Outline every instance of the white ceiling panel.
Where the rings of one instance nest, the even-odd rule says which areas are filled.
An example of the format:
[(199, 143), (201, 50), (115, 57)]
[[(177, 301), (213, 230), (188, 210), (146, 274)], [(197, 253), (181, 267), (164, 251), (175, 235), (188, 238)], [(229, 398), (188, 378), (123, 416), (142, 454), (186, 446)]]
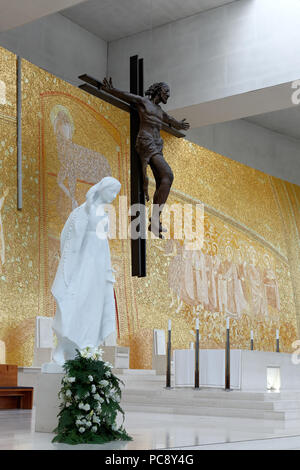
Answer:
[(232, 2), (234, 0), (89, 0), (84, 4), (63, 10), (62, 14), (85, 29), (107, 41), (112, 41), (156, 27), (224, 5)]
[(0, 0), (0, 32), (9, 30), (40, 18), (85, 1), (88, 0)]

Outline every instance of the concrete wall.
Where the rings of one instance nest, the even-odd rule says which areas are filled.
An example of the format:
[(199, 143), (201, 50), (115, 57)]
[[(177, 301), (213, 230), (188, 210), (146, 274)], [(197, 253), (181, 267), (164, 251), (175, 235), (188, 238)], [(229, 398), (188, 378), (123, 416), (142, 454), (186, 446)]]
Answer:
[(1, 12), (0, 17), (0, 31), (6, 31), (26, 23), (30, 22), (47, 15), (52, 14), (66, 8), (68, 8), (82, 2), (86, 2), (88, 0), (37, 0), (1, 0), (0, 5)]
[(300, 74), (300, 56), (298, 52), (300, 37), (300, 2), (296, 0), (241, 0), (158, 28), (109, 43), (108, 72), (114, 79), (115, 85), (128, 90), (129, 76), (128, 60), (130, 55), (137, 54), (145, 58), (145, 76), (147, 84), (154, 81), (167, 81), (170, 85), (172, 94), (168, 107), (171, 110), (271, 86), (297, 79)]
[(208, 126), (202, 128), (189, 130), (187, 134), (187, 139), (202, 146), (254, 168), (290, 182), (300, 185), (300, 167), (299, 163), (300, 149), (300, 141), (280, 134), (261, 127), (242, 119), (235, 121)]
[(106, 75), (107, 61), (107, 43), (84, 29), (75, 24), (63, 16), (57, 13), (40, 19), (9, 31), (0, 33), (0, 46), (4, 47), (28, 60), (34, 64), (42, 68), (74, 85), (78, 85), (81, 82), (76, 78), (83, 73), (87, 73), (93, 76), (101, 78)]

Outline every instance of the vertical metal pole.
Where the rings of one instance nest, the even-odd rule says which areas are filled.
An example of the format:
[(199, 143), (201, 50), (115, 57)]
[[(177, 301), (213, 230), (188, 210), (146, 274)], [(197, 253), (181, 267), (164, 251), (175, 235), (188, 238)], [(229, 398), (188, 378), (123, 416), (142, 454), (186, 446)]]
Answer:
[(23, 206), (22, 193), (22, 59), (18, 55), (17, 60), (17, 209), (21, 211)]
[(252, 352), (254, 349), (254, 341), (253, 334), (253, 330), (251, 330), (251, 339), (250, 348)]
[(169, 327), (168, 331), (168, 335), (167, 354), (167, 362), (166, 381), (166, 388), (171, 388), (171, 328)]
[(199, 326), (196, 330), (196, 334), (195, 351), (195, 389), (199, 389)]
[(144, 96), (144, 61), (141, 57), (141, 59), (138, 59), (138, 93), (140, 96)]
[[(146, 241), (143, 235), (146, 229), (145, 212), (145, 200), (143, 188), (143, 181), (142, 168), (139, 156), (137, 153), (135, 146), (140, 124), (138, 114), (132, 105), (132, 109), (130, 115), (130, 136), (131, 160), (130, 164), (131, 180), (131, 205), (135, 204), (139, 204), (140, 209), (140, 213), (131, 217), (132, 221), (139, 217), (140, 221), (139, 232), (139, 236), (137, 240), (132, 237), (131, 242), (132, 270), (132, 276), (145, 277), (146, 275)], [(134, 94), (143, 94), (143, 59), (138, 59), (137, 55), (130, 57), (130, 92)]]
[(226, 391), (230, 391), (230, 336), (229, 319), (227, 319), (226, 332), (226, 340), (225, 359), (225, 389)]
[(276, 330), (276, 352), (279, 353), (280, 351), (280, 343), (279, 334), (279, 330)]
[[(143, 186), (143, 177), (141, 171), (141, 164), (140, 167), (140, 180), (139, 201), (141, 210), (140, 213), (140, 238), (139, 242), (140, 260), (140, 277), (146, 277), (146, 238), (147, 224), (146, 215), (145, 196)], [(140, 96), (144, 96), (144, 59), (140, 58), (138, 61), (138, 93)], [(139, 162), (140, 163), (139, 155), (137, 155)]]

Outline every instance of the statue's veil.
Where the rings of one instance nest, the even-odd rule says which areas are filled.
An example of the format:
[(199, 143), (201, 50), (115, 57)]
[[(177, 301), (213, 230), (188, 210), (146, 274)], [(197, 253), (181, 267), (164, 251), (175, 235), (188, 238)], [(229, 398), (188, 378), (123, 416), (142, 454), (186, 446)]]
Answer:
[(72, 211), (66, 222), (61, 234), (61, 242), (60, 244), (61, 258), (53, 285), (51, 291), (56, 299), (62, 298), (66, 291), (70, 289), (72, 284), (71, 282), (74, 275), (75, 275), (80, 262), (80, 257), (81, 249), (87, 228), (88, 220), (88, 214), (89, 206), (96, 195), (100, 195), (102, 190), (110, 186), (121, 187), (119, 181), (112, 177), (104, 177), (101, 181), (90, 188), (86, 195), (86, 201), (81, 205)]

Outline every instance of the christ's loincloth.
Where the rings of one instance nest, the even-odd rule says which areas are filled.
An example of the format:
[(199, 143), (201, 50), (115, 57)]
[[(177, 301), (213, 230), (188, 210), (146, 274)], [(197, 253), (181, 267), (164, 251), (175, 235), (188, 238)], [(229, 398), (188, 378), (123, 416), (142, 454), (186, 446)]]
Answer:
[(163, 147), (163, 139), (159, 136), (157, 139), (152, 136), (138, 135), (136, 142), (136, 149), (139, 155), (142, 162), (150, 163), (151, 158), (155, 155), (162, 155)]

